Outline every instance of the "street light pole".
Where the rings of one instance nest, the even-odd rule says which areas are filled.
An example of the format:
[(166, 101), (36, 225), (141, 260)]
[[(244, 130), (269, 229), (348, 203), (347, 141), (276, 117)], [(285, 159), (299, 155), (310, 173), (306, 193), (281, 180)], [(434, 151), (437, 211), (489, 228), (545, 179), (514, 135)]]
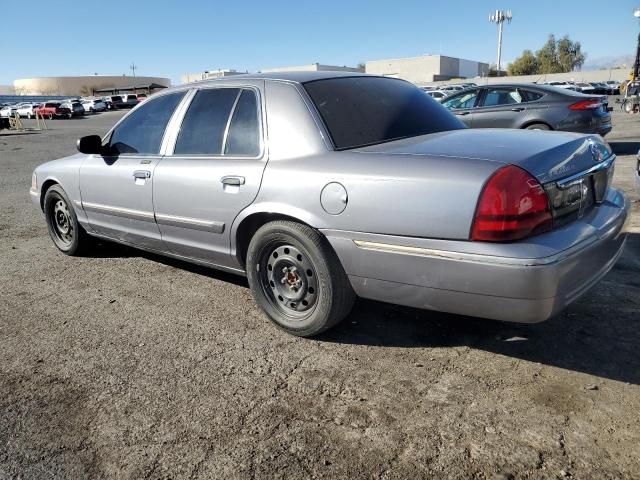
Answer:
[[(636, 54), (633, 73), (633, 80), (634, 82), (638, 80), (638, 76), (640, 68), (640, 32), (638, 38)], [(640, 20), (640, 6), (634, 10), (634, 16)]]
[(497, 10), (489, 16), (489, 21), (498, 25), (498, 40), (497, 59), (496, 66), (497, 72), (497, 76), (500, 76), (501, 66), (501, 53), (502, 47), (503, 25), (506, 20), (509, 24), (513, 18), (511, 10), (503, 11)]

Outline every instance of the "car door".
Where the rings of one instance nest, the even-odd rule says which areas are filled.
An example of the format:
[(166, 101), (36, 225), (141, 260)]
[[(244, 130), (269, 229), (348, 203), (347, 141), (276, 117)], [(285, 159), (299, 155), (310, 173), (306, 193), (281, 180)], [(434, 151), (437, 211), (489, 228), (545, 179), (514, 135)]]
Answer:
[(480, 89), (468, 89), (446, 98), (442, 101), (442, 105), (454, 114), (468, 127), (473, 127), (474, 119), (474, 108), (478, 100)]
[(521, 119), (525, 117), (527, 113), (527, 105), (525, 97), (519, 88), (515, 87), (497, 87), (493, 88), (486, 88), (478, 107), (474, 112), (474, 128), (519, 128), (522, 122)]
[(174, 145), (155, 170), (154, 189), (155, 216), (164, 242), (172, 253), (220, 266), (234, 267), (235, 263), (230, 254), (230, 230), (235, 217), (254, 200), (258, 192), (267, 157), (263, 144), (263, 102), (261, 93), (264, 82), (231, 86), (204, 87), (193, 92), (193, 97), (179, 125), (176, 125)]
[(80, 186), (82, 206), (87, 215), (90, 226), (99, 234), (121, 241), (142, 247), (157, 250), (163, 249), (159, 230), (154, 218), (152, 185), (154, 170), (161, 158), (160, 152), (167, 124), (186, 92), (181, 91), (167, 94), (161, 94), (138, 109), (134, 110), (115, 126), (108, 138), (103, 155), (91, 155), (86, 158), (80, 169)]

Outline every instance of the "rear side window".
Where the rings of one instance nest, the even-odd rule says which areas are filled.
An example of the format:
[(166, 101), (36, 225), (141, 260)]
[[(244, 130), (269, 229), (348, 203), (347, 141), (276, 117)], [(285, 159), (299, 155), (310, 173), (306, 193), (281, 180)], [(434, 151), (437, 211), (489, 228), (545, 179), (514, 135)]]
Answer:
[(110, 147), (112, 154), (158, 154), (167, 124), (177, 106), (186, 92), (177, 92), (157, 97), (136, 109), (119, 124), (113, 132), (110, 141)]
[(538, 100), (544, 96), (542, 93), (526, 90), (521, 90), (521, 94), (523, 95), (524, 101), (528, 102), (532, 102)]
[(347, 77), (318, 80), (305, 83), (304, 87), (313, 101), (331, 136), (336, 149), (341, 150), (382, 143), (398, 139), (411, 137), (443, 131), (465, 128), (463, 124), (417, 87), (407, 82), (398, 79), (374, 77)]
[(520, 91), (517, 89), (488, 89), (484, 101), (484, 106), (486, 107), (503, 105), (518, 104), (524, 101)]
[(224, 139), (224, 134), (231, 111), (240, 90), (236, 88), (201, 89), (194, 97), (183, 120), (175, 147), (174, 154), (184, 154), (221, 155)]
[(237, 103), (230, 123), (224, 155), (247, 156), (254, 157), (260, 154), (258, 114), (257, 101), (255, 92), (251, 90), (243, 90)]

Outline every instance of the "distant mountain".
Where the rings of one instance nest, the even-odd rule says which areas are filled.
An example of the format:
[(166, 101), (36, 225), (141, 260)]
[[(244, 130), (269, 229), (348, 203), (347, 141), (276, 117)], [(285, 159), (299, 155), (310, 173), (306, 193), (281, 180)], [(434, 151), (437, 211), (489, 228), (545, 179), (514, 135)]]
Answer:
[(635, 60), (635, 55), (629, 54), (630, 55), (612, 56), (590, 59), (583, 65), (582, 70), (596, 70), (620, 67), (626, 65), (626, 68), (631, 68)]

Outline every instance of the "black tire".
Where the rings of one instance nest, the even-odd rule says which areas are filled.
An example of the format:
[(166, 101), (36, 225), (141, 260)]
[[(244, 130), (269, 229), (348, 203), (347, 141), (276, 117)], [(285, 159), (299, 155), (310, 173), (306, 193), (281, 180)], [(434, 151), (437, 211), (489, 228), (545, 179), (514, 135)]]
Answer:
[(255, 300), (273, 322), (280, 328), (294, 335), (308, 337), (316, 335), (336, 325), (351, 311), (355, 300), (355, 295), (348, 278), (337, 256), (327, 241), (320, 233), (308, 226), (290, 221), (275, 221), (266, 224), (257, 231), (250, 242), (247, 255), (247, 276)]
[(61, 186), (57, 185), (53, 185), (47, 190), (44, 200), (44, 209), (45, 217), (49, 233), (56, 247), (64, 253), (71, 256), (75, 256), (79, 255), (86, 250), (91, 242), (91, 238), (82, 227), (79, 223), (75, 212), (70, 201)]
[(547, 131), (552, 129), (547, 125), (542, 123), (533, 123), (535, 124), (528, 125), (526, 128), (526, 129), (531, 130), (543, 130)]

